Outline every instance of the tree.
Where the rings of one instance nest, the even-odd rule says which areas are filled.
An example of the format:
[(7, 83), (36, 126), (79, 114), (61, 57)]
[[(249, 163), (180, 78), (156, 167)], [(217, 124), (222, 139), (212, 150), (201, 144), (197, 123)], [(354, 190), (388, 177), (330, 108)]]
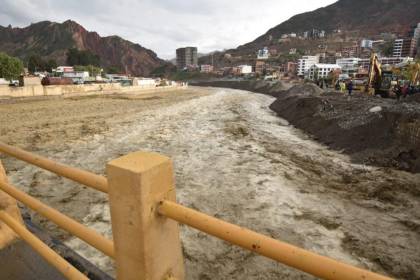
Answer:
[(43, 71), (52, 72), (52, 69), (57, 68), (57, 63), (54, 59), (50, 59), (47, 61), (43, 59), (40, 55), (36, 54), (31, 54), (27, 60), (28, 66), (28, 71), (32, 73)]
[(111, 74), (118, 74), (122, 72), (122, 71), (119, 67), (115, 66), (111, 66), (106, 69), (106, 73)]
[(38, 71), (44, 71), (45, 69), (45, 63), (43, 59), (42, 59), (40, 55), (34, 54), (35, 55), (31, 55), (28, 59), (28, 71), (32, 73), (34, 73)]
[(79, 65), (84, 66), (92, 65), (95, 66), (100, 66), (100, 60), (99, 56), (94, 54), (91, 52), (87, 50), (79, 50), (76, 48), (72, 48), (68, 50), (67, 55), (67, 64), (71, 66)]
[(74, 66), (74, 70), (77, 71), (86, 72), (84, 71), (89, 72), (90, 77), (91, 76), (96, 76), (101, 75), (102, 69), (98, 67), (91, 65), (84, 66), (82, 65), (76, 65), (78, 66)]
[(21, 74), (22, 74), (23, 70), (23, 65), (22, 61), (17, 58), (11, 57), (4, 53), (0, 53), (0, 77), (10, 81), (14, 79), (18, 79)]
[(387, 57), (392, 56), (394, 47), (394, 41), (388, 41), (380, 46), (380, 50), (383, 56)]
[(44, 70), (50, 73), (52, 72), (52, 70), (58, 67), (58, 65), (56, 61), (56, 60), (53, 59), (49, 59), (45, 64), (45, 68)]

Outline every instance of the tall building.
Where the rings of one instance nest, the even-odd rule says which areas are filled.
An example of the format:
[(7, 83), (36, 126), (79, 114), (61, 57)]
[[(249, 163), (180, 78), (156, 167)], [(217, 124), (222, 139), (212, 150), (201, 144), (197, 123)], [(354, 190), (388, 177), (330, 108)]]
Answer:
[(394, 41), (393, 56), (394, 57), (409, 57), (410, 55), (412, 44), (412, 38), (404, 38), (402, 39), (397, 39)]
[(297, 71), (298, 76), (305, 76), (305, 75), (313, 65), (319, 63), (319, 57), (317, 56), (303, 56), (302, 58), (298, 60), (298, 64)]
[(417, 26), (414, 27), (412, 33), (412, 43), (411, 47), (410, 54), (411, 57), (415, 57), (419, 52), (420, 42), (420, 23), (418, 23)]
[(394, 45), (393, 56), (396, 57), (415, 57), (417, 53), (418, 46), (420, 38), (420, 23), (417, 24), (417, 25), (412, 28), (408, 35), (408, 37), (401, 39), (396, 39)]
[(198, 67), (198, 54), (197, 47), (186, 47), (184, 48), (180, 48), (176, 50), (177, 64), (177, 68), (180, 70), (184, 69), (188, 67), (192, 67), (194, 68)]

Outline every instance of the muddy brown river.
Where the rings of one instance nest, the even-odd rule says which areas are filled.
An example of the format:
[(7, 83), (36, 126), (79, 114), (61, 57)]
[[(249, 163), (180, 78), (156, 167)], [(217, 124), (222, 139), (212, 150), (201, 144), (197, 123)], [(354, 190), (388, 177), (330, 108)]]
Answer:
[[(419, 186), (420, 176), (399, 171), (353, 164), (347, 156), (321, 145), (274, 114), (268, 107), (273, 101), (272, 97), (238, 90), (192, 88), (187, 91), (142, 99), (124, 98), (120, 97), (44, 100), (25, 102), (0, 103), (0, 140), (26, 148), (64, 163), (102, 174), (107, 161), (137, 150), (159, 152), (172, 158), (174, 162), (178, 202), (184, 205), (275, 238), (354, 265), (399, 278), (420, 280), (420, 219), (419, 194), (402, 193), (397, 200), (365, 196), (363, 190), (372, 186), (389, 187), (394, 185)], [(190, 228), (181, 226), (181, 235), (187, 275), (187, 279), (314, 279), (305, 274), (231, 245)], [(112, 238), (107, 196), (33, 167), (2, 157), (12, 182), (27, 192), (110, 238)], [(33, 219), (77, 251), (109, 273), (114, 274), (111, 261), (96, 250), (59, 230), (53, 225), (33, 214)]]

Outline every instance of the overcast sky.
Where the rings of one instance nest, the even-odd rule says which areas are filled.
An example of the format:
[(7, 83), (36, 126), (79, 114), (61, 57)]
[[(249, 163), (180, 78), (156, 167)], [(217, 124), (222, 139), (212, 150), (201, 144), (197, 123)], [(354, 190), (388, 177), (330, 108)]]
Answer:
[(269, 29), (286, 20), (296, 14), (311, 10), (331, 4), (337, 0), (170, 0), (122, 0), (116, 1), (82, 0), (0, 0), (0, 25), (26, 26), (33, 22), (48, 20), (62, 22), (68, 19), (75, 20), (90, 31), (96, 31), (102, 36), (117, 35), (153, 50), (162, 58), (168, 59), (175, 57), (175, 48), (189, 45), (197, 46), (202, 53), (230, 48), (249, 42), (263, 34)]

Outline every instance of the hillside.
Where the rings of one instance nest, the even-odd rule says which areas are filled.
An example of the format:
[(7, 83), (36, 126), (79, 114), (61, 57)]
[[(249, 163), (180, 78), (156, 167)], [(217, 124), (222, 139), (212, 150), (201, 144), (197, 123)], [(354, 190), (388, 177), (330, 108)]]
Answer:
[[(420, 1), (416, 0), (340, 0), (333, 4), (310, 12), (297, 15), (282, 23), (270, 29), (263, 35), (251, 42), (227, 51), (217, 58), (217, 62), (222, 63), (222, 56), (226, 53), (243, 56), (249, 54), (254, 54), (255, 51), (265, 46), (275, 46), (280, 49), (283, 47), (277, 41), (283, 34), (298, 33), (314, 29), (325, 30), (329, 35), (334, 30), (338, 29), (342, 30), (342, 40), (343, 42), (350, 37), (359, 38), (375, 36), (383, 32), (389, 32), (402, 35), (406, 35), (411, 26), (420, 22)], [(307, 41), (301, 40), (294, 44), (290, 44), (283, 49), (296, 48), (306, 49), (310, 48)], [(314, 47), (319, 44), (327, 44), (333, 48), (331, 40), (326, 39), (318, 42), (313, 42)], [(201, 62), (208, 62), (209, 58), (202, 58)], [(246, 58), (241, 60), (246, 62)]]
[(416, 0), (372, 0), (368, 1), (362, 0), (341, 0), (331, 5), (309, 12), (297, 15), (269, 30), (268, 32), (251, 43), (266, 42), (271, 34), (275, 39), (285, 33), (298, 32), (303, 32), (312, 28), (321, 29), (331, 33), (335, 29), (340, 29), (346, 32), (355, 32), (361, 36), (369, 36), (378, 34), (382, 32), (391, 32), (400, 34), (404, 34), (408, 31), (410, 26), (420, 21), (420, 1)]
[(156, 68), (166, 64), (163, 60), (159, 59), (154, 52), (139, 45), (123, 39), (117, 36), (101, 37), (95, 32), (90, 32), (76, 22), (68, 20), (62, 23), (58, 23), (46, 21), (36, 23), (23, 28), (13, 28), (0, 26), (0, 51), (2, 51), (25, 60), (30, 54), (38, 54), (45, 58), (53, 58), (60, 64), (65, 64), (66, 60), (66, 53), (69, 48), (76, 48), (80, 50), (88, 50), (99, 56), (102, 67), (115, 67), (134, 75), (147, 75)]

